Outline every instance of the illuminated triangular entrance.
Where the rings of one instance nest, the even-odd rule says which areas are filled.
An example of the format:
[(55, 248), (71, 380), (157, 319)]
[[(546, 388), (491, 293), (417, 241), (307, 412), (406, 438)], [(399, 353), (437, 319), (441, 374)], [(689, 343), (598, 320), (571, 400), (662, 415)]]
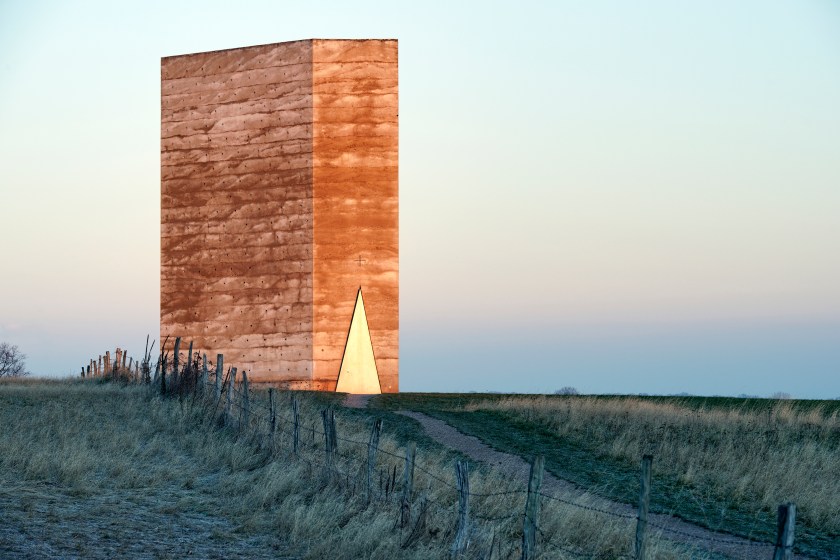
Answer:
[(361, 287), (357, 293), (357, 297), (337, 382), (336, 391), (357, 394), (381, 394), (381, 389), (362, 296)]

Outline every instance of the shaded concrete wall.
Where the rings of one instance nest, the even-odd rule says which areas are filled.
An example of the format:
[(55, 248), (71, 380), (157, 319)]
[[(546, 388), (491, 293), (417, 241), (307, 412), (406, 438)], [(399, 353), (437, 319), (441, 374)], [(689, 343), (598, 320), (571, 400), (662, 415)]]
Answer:
[(162, 62), (161, 198), (161, 335), (193, 338), (198, 347), (224, 353), (229, 364), (248, 370), (250, 379), (301, 388), (334, 390), (358, 288), (363, 290), (372, 342), (383, 391), (398, 391), (398, 100), (397, 41), (350, 41), (312, 40), (164, 58)]
[(312, 315), (312, 50), (310, 41), (288, 43), (164, 58), (161, 70), (161, 337), (180, 335), (195, 340), (197, 347), (223, 353), (230, 364), (249, 371), (253, 380), (311, 381)]
[(313, 157), (314, 265), (313, 269), (314, 375), (324, 389), (334, 389), (358, 291), (361, 286), (382, 392), (396, 392), (398, 388), (399, 311), (398, 256), (398, 51), (396, 40), (344, 41), (317, 41), (313, 41)]

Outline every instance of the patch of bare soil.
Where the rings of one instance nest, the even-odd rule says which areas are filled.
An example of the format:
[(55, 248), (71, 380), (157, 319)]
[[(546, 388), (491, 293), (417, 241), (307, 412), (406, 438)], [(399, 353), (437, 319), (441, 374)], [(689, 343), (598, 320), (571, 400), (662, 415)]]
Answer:
[[(772, 546), (756, 545), (751, 541), (728, 534), (715, 532), (686, 522), (676, 517), (650, 513), (649, 521), (670, 530), (653, 529), (653, 533), (672, 541), (708, 550), (734, 559), (745, 560), (765, 560), (772, 555)], [(475, 437), (464, 434), (443, 421), (415, 411), (400, 411), (398, 413), (418, 421), (429, 436), (442, 444), (475, 460), (495, 466), (526, 487), (529, 475), (530, 465), (520, 457), (493, 449)], [(636, 516), (636, 509), (626, 504), (617, 503), (588, 493), (583, 489), (567, 481), (557, 478), (546, 471), (541, 492), (589, 508), (593, 508), (627, 516)]]
[(343, 405), (348, 408), (355, 408), (360, 409), (367, 408), (369, 400), (373, 397), (377, 395), (370, 394), (348, 394), (345, 398)]

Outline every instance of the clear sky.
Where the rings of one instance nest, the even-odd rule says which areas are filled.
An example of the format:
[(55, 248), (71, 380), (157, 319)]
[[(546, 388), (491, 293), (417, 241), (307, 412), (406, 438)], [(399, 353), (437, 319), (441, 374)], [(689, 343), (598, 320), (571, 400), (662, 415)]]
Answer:
[(401, 383), (403, 390), (549, 392), (568, 384), (582, 391), (766, 395), (780, 390), (802, 397), (840, 397), (840, 3), (830, 1), (564, 2), (43, 2), (2, 0), (0, 15), (0, 339), (18, 344), (38, 374), (68, 374), (108, 347), (122, 346), (139, 355), (147, 333), (158, 333), (160, 56), (308, 38), (398, 38), (400, 43)]

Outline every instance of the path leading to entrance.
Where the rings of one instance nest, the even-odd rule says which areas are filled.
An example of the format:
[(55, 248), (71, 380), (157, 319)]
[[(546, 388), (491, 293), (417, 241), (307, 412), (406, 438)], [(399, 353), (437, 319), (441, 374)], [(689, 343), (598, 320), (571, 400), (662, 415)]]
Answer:
[(343, 403), (344, 407), (361, 409), (366, 408), (370, 399), (377, 395), (371, 394), (347, 394)]

